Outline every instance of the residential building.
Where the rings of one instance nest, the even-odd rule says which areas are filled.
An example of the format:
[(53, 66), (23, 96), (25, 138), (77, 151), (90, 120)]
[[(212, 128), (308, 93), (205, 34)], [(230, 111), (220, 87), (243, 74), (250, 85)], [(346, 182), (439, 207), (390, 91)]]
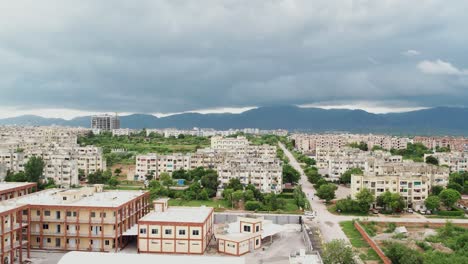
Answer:
[(158, 179), (161, 173), (167, 173), (171, 174), (175, 170), (183, 169), (187, 170), (191, 169), (191, 155), (187, 154), (176, 153), (167, 155), (162, 155), (151, 153), (150, 154), (136, 155), (136, 169), (134, 178), (130, 180), (145, 180), (147, 175), (153, 175), (154, 179)]
[(91, 128), (93, 129), (97, 129), (105, 131), (111, 131), (115, 129), (120, 129), (120, 120), (118, 115), (117, 114), (113, 116), (105, 114), (106, 115), (98, 115), (92, 116), (91, 123)]
[(211, 138), (211, 148), (217, 150), (226, 150), (233, 149), (246, 146), (250, 144), (249, 143), (248, 139), (242, 136), (239, 136), (235, 138), (223, 137), (217, 136), (215, 136)]
[(155, 206), (155, 211), (150, 213), (143, 217), (138, 221), (138, 253), (186, 254), (203, 254), (207, 248), (213, 236), (213, 208), (209, 207), (167, 207), (167, 199), (159, 199), (154, 202)]
[(451, 169), (449, 170), (452, 172), (461, 172), (468, 171), (468, 152), (438, 152), (430, 154), (425, 154), (424, 157), (424, 162), (428, 156), (432, 156), (436, 158), (438, 161), (440, 166), (446, 166)]

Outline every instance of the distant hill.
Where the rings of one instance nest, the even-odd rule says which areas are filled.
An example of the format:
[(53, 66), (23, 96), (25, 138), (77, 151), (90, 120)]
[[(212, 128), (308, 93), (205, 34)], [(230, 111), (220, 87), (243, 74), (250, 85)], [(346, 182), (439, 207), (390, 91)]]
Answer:
[[(328, 110), (317, 108), (301, 108), (294, 106), (272, 106), (254, 109), (238, 114), (208, 114), (186, 113), (159, 118), (153, 115), (141, 114), (134, 114), (121, 117), (121, 126), (128, 128), (190, 128), (197, 127), (221, 129), (238, 128), (282, 129), (317, 132), (334, 131), (345, 131), (359, 133), (421, 134), (426, 135), (435, 134), (468, 135), (468, 108), (462, 108), (440, 107), (402, 113), (374, 114), (361, 110), (334, 109)], [(0, 119), (0, 125), (57, 125), (90, 127), (90, 116), (75, 118), (71, 120), (67, 120), (56, 118), (46, 118), (30, 115), (11, 118)]]

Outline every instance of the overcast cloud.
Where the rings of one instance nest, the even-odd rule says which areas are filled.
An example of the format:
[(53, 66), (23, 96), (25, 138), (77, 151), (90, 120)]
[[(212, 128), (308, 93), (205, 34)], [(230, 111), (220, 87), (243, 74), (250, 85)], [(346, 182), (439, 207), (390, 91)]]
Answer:
[(265, 0), (261, 1), (243, 0), (154, 0), (142, 1), (94, 0), (66, 1), (62, 0), (24, 1), (0, 1), (0, 110), (18, 112), (39, 109), (68, 109), (69, 113), (84, 112), (128, 112), (169, 113), (208, 109), (234, 108), (281, 104), (314, 105), (351, 105), (355, 102), (378, 102), (379, 107), (395, 108), (427, 107), (443, 105), (468, 106), (468, 37), (466, 33), (468, 1), (422, 0), (418, 1), (398, 0), (340, 0)]

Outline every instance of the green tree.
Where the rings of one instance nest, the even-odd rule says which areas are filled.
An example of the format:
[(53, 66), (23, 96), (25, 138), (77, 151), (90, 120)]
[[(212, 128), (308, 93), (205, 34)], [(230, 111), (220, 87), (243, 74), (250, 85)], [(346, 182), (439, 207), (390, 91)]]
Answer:
[(320, 187), (317, 191), (316, 194), (319, 198), (324, 200), (328, 203), (335, 198), (335, 191), (337, 190), (337, 186), (334, 184), (329, 183), (321, 186)]
[(86, 178), (85, 171), (82, 169), (78, 169), (78, 176), (80, 181), (84, 180)]
[(110, 187), (114, 188), (118, 186), (120, 183), (120, 182), (117, 177), (114, 176), (110, 178), (107, 183)]
[(447, 209), (451, 209), (458, 200), (461, 199), (461, 196), (459, 192), (455, 190), (451, 189), (444, 189), (439, 195), (439, 197), (441, 201), (447, 208)]
[(239, 190), (232, 192), (232, 200), (233, 204), (237, 207), (238, 206), (240, 201), (244, 198), (244, 194), (243, 191)]
[(438, 196), (443, 189), (444, 191), (444, 188), (443, 187), (438, 185), (434, 185), (433, 187), (432, 185), (431, 192), (432, 194), (437, 196), (437, 194)]
[(314, 188), (317, 190), (323, 185), (329, 184), (328, 183), (325, 179), (321, 178), (314, 184)]
[(354, 259), (354, 255), (351, 247), (346, 244), (344, 240), (332, 240), (324, 245), (324, 249), (322, 255), (322, 259), (324, 264), (353, 264), (355, 263)]
[(438, 196), (434, 195), (430, 195), (425, 201), (425, 205), (427, 209), (432, 210), (432, 211), (439, 208), (440, 204), (440, 198)]
[(406, 246), (398, 243), (389, 243), (385, 248), (385, 255), (391, 260), (393, 264), (422, 264), (425, 262), (421, 253)]
[(245, 204), (245, 210), (252, 211), (260, 210), (262, 206), (260, 202), (256, 201), (247, 201)]
[(375, 198), (371, 191), (369, 189), (365, 188), (364, 188), (356, 194), (356, 198), (360, 208), (360, 211), (365, 213), (365, 212), (369, 211), (370, 205), (374, 202)]
[(25, 166), (25, 175), (27, 179), (28, 182), (35, 182), (39, 183), (40, 178), (42, 177), (45, 164), (42, 158), (35, 156), (31, 156)]
[(351, 175), (363, 175), (363, 173), (362, 169), (358, 168), (350, 168), (341, 175), (340, 179), (340, 183), (345, 184), (350, 184), (351, 182)]
[(243, 195), (244, 201), (251, 201), (255, 199), (255, 198), (254, 194), (252, 190), (247, 190), (245, 191), (244, 192), (244, 197)]
[(231, 189), (233, 189), (235, 191), (239, 190), (243, 190), (244, 188), (242, 184), (239, 179), (235, 178), (231, 178), (228, 183), (226, 187), (226, 188)]
[(183, 169), (178, 169), (180, 170), (174, 170), (176, 171), (172, 172), (172, 178), (175, 179), (184, 179), (188, 181), (192, 180), (191, 179), (191, 176), (189, 172), (188, 172)]
[(388, 191), (384, 192), (384, 193), (377, 197), (377, 205), (382, 206), (387, 210), (392, 210), (390, 211), (395, 212), (399, 210), (402, 210), (405, 205), (404, 199), (402, 198), (400, 194), (396, 193), (392, 193)]
[(296, 170), (290, 165), (288, 164), (284, 164), (283, 167), (282, 178), (283, 176), (283, 183), (296, 183), (299, 181), (300, 177), (300, 173)]
[(426, 159), (426, 163), (429, 164), (435, 165), (439, 165), (439, 163), (438, 159), (433, 156), (427, 156)]
[(114, 170), (114, 174), (119, 175), (122, 173), (122, 169), (121, 168), (117, 168)]
[(174, 183), (172, 178), (170, 174), (165, 172), (164, 172), (159, 175), (160, 183), (161, 181), (162, 185), (168, 187), (173, 185)]
[(203, 187), (203, 188), (207, 190), (209, 197), (213, 197), (216, 196), (216, 192), (219, 184), (218, 177), (217, 173), (213, 171), (208, 172), (208, 173), (201, 177), (201, 184)]

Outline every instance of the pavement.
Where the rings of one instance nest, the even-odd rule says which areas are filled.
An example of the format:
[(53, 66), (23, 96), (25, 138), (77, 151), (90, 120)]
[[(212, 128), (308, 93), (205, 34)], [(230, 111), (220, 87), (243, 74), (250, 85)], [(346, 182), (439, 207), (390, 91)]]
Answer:
[[(371, 220), (377, 222), (393, 222), (430, 223), (445, 223), (447, 219), (427, 218), (410, 216), (412, 217), (401, 216), (403, 217), (374, 216), (364, 217), (352, 216), (334, 215), (328, 211), (324, 202), (314, 195), (316, 191), (313, 186), (308, 180), (302, 168), (290, 151), (281, 143), (278, 144), (280, 146), (289, 160), (290, 165), (296, 169), (300, 173), (301, 177), (299, 182), (302, 186), (302, 189), (308, 198), (312, 208), (318, 215), (312, 220), (311, 224), (316, 226), (320, 229), (323, 242), (326, 243), (334, 239), (340, 239), (350, 242), (340, 227), (339, 223), (345, 221), (349, 221), (357, 219), (360, 220)], [(340, 199), (345, 198), (349, 193), (349, 189), (347, 194), (347, 188), (340, 185), (337, 194), (337, 198)], [(468, 224), (468, 219), (449, 219), (453, 223), (464, 223)]]

